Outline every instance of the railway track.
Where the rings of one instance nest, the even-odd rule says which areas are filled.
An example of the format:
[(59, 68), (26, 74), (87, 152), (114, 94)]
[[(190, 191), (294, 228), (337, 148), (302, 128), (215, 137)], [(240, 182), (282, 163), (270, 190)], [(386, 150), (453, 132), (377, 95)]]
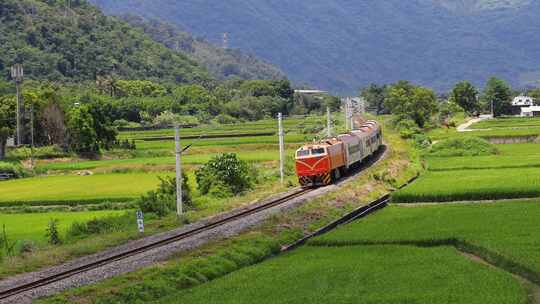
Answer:
[(284, 196), (257, 206), (209, 223), (205, 225), (152, 243), (105, 258), (60, 272), (53, 275), (37, 279), (31, 282), (19, 285), (0, 291), (0, 303), (4, 303), (5, 301), (23, 294), (32, 290), (52, 284), (66, 279), (104, 266), (145, 252), (171, 244), (233, 222), (246, 217), (283, 204), (308, 193), (314, 191), (314, 189), (300, 189)]
[[(287, 205), (295, 200), (308, 194), (319, 195), (333, 190), (341, 184), (347, 183), (353, 177), (384, 159), (387, 151), (385, 145), (381, 150), (377, 152), (373, 158), (352, 172), (336, 185), (313, 189), (298, 189), (277, 198), (254, 205), (241, 210), (233, 211), (223, 216), (216, 217), (203, 224), (150, 242), (117, 252), (107, 256), (71, 266), (51, 274), (47, 273), (30, 274), (32, 279), (18, 282), (4, 289), (0, 284), (0, 304), (7, 303), (30, 303), (32, 298), (36, 298), (53, 294), (68, 288), (56, 289), (56, 292), (35, 292), (42, 288), (46, 288), (63, 283), (62, 281), (76, 278), (82, 275), (86, 276), (93, 271), (114, 267), (119, 263), (131, 263), (130, 258), (137, 258), (141, 255), (163, 249), (170, 245), (174, 245), (178, 242), (185, 241), (202, 236), (208, 233), (213, 233), (217, 230), (231, 227), (231, 225), (240, 224), (242, 220), (246, 220), (253, 216), (255, 217), (274, 207), (278, 208)], [(290, 250), (302, 244), (310, 238), (328, 231), (347, 222), (367, 215), (374, 211), (384, 207), (388, 201), (388, 196), (356, 210), (335, 222), (308, 236), (285, 249)]]

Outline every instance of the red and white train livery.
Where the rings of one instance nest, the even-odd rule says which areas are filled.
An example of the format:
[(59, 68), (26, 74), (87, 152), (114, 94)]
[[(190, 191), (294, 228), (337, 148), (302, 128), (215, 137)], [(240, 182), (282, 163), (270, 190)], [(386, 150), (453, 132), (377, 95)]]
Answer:
[(374, 121), (367, 121), (358, 128), (346, 134), (338, 135), (337, 137), (323, 140), (319, 142), (307, 144), (296, 151), (296, 170), (300, 183), (303, 187), (307, 187), (328, 185), (335, 182), (345, 173), (351, 168), (356, 166), (364, 160), (375, 153), (382, 146), (382, 131), (378, 122)]

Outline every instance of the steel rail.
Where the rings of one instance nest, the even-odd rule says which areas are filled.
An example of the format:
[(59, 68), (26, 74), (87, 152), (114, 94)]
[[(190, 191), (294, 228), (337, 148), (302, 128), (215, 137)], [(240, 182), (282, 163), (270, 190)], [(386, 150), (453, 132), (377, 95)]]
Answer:
[(300, 190), (256, 207), (226, 217), (215, 221), (208, 224), (152, 243), (105, 258), (46, 277), (5, 290), (0, 292), (0, 300), (4, 300), (19, 295), (37, 288), (49, 285), (88, 271), (93, 270), (112, 263), (118, 261), (158, 248), (168, 245), (173, 243), (199, 234), (249, 216), (285, 203), (293, 199), (313, 191), (315, 189), (300, 189)]

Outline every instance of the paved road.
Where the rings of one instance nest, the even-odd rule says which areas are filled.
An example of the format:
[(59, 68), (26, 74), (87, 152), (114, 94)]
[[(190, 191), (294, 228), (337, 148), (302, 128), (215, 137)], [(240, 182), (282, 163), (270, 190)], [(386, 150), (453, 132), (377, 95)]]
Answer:
[(489, 119), (493, 119), (491, 115), (481, 115), (480, 117), (472, 119), (461, 125), (457, 127), (457, 131), (460, 132), (469, 132), (474, 130), (469, 129), (470, 126), (481, 121)]

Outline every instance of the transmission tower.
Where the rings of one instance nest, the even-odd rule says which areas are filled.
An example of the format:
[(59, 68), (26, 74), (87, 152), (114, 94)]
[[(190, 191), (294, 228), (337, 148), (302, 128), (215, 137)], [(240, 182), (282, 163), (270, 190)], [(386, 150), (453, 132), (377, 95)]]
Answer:
[(229, 47), (229, 34), (225, 32), (224, 34), (223, 32), (223, 38), (222, 45), (223, 49), (228, 49)]

